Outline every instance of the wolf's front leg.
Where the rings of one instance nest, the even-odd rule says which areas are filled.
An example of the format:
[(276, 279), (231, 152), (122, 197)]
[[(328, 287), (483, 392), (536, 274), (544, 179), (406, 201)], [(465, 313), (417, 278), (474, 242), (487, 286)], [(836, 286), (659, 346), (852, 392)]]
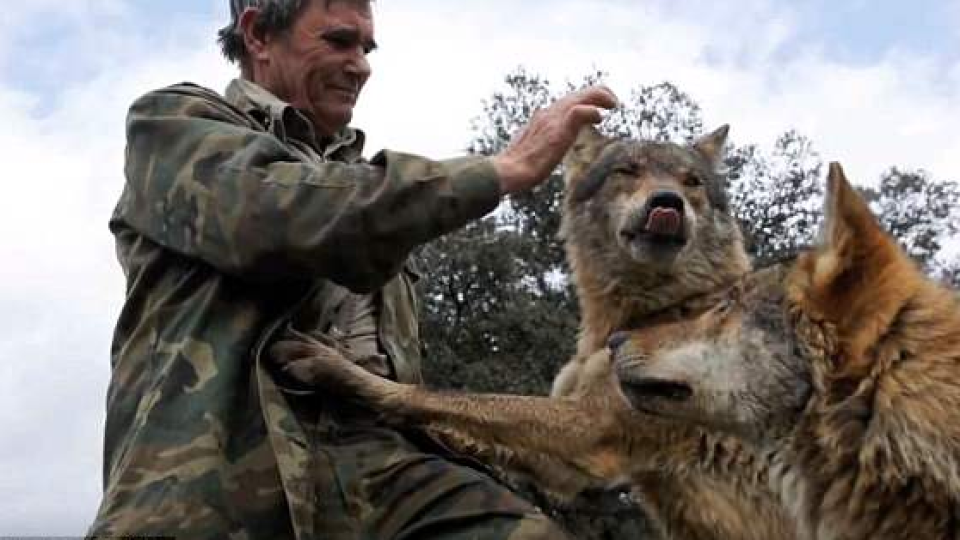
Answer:
[(623, 435), (621, 414), (627, 405), (609, 400), (572, 402), (541, 397), (432, 391), (418, 386), (396, 383), (373, 374), (352, 362), (337, 344), (303, 335), (276, 343), (270, 350), (274, 360), (286, 371), (303, 382), (360, 402), (381, 414), (384, 420), (395, 425), (416, 426), (447, 435), (444, 439), (455, 443), (455, 450), (487, 459), (491, 456), (501, 456), (494, 461), (522, 462), (534, 459), (533, 455), (547, 456), (594, 478), (606, 480), (617, 479), (628, 467), (627, 447), (629, 443)]
[(271, 359), (286, 373), (305, 385), (323, 388), (328, 391), (371, 407), (380, 412), (389, 413), (400, 403), (405, 402), (405, 397), (414, 387), (393, 382), (364, 369), (348, 350), (331, 338), (317, 337), (291, 330), (283, 339), (272, 345), (269, 351)]

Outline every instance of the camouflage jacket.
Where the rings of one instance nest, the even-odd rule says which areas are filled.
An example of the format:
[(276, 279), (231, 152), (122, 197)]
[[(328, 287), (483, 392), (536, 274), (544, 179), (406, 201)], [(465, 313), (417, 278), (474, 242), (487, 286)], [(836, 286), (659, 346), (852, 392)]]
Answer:
[(323, 481), (310, 457), (309, 434), (262, 353), (271, 335), (292, 321), (306, 330), (324, 331), (346, 291), (377, 292), (380, 345), (392, 360), (395, 377), (408, 382), (420, 380), (415, 297), (405, 263), (411, 249), (491, 211), (500, 199), (497, 177), (488, 158), (467, 158), (439, 161), (384, 150), (366, 163), (359, 158), (363, 134), (347, 128), (325, 148), (316, 143), (311, 124), (299, 112), (250, 82), (233, 81), (225, 96), (185, 83), (149, 93), (133, 103), (128, 116), (124, 190), (110, 223), (127, 281), (126, 299), (115, 330), (105, 435), (103, 499), (90, 535), (172, 534), (182, 538), (318, 538), (315, 482)]

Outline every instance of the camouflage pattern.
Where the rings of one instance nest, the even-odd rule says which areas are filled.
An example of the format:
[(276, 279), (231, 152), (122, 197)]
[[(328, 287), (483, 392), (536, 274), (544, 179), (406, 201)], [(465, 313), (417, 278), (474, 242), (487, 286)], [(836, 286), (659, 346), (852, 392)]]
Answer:
[(90, 534), (106, 536), (166, 534), (184, 538), (424, 538), (422, 530), (453, 531), (485, 516), (499, 522), (505, 533), (470, 538), (538, 537), (542, 518), (530, 507), (478, 473), (420, 449), (400, 433), (335, 420), (337, 404), (307, 389), (293, 387), (262, 354), (270, 339), (289, 326), (307, 332), (334, 332), (338, 309), (349, 291), (376, 292), (380, 345), (388, 357), (393, 378), (410, 383), (421, 380), (415, 292), (416, 271), (406, 262), (411, 249), (494, 209), (501, 193), (489, 159), (468, 157), (440, 162), (384, 150), (367, 163), (361, 160), (362, 133), (347, 128), (331, 141), (318, 141), (309, 122), (299, 112), (250, 82), (232, 82), (225, 99), (209, 89), (183, 84), (149, 93), (132, 104), (127, 121), (126, 185), (110, 224), (127, 281), (127, 293), (112, 345), (112, 378), (108, 394), (104, 460), (104, 496)]

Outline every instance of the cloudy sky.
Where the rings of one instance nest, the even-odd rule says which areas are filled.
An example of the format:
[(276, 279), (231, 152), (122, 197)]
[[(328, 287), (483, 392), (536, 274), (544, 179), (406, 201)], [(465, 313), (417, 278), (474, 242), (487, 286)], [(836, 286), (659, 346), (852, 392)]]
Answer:
[[(960, 179), (960, 138), (953, 123), (960, 119), (960, 0), (730, 0), (723, 2), (684, 0), (405, 0), (379, 0), (376, 10), (380, 49), (372, 58), (375, 70), (356, 121), (369, 133), (370, 150), (387, 147), (441, 157), (458, 154), (469, 138), (469, 121), (481, 111), (481, 100), (500, 87), (503, 75), (520, 64), (560, 82), (598, 68), (610, 72), (613, 89), (625, 95), (636, 85), (672, 80), (702, 104), (708, 124), (731, 123), (736, 141), (767, 143), (791, 126), (812, 137), (824, 158), (843, 160), (853, 179), (870, 183), (889, 165), (926, 168), (938, 179)], [(122, 184), (123, 117), (130, 100), (153, 87), (188, 80), (221, 89), (234, 73), (214, 48), (214, 30), (225, 21), (226, 0), (33, 0), (6, 3), (0, 23), (0, 150), (5, 189), (0, 204), (0, 460), (0, 534), (68, 534), (82, 532), (96, 509), (100, 486), (100, 454), (104, 396), (109, 374), (109, 338), (124, 288), (105, 223)]]

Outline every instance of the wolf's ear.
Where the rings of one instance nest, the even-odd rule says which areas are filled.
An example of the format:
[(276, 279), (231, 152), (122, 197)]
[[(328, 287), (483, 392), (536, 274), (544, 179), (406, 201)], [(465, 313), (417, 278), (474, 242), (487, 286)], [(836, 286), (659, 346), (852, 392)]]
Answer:
[(864, 360), (864, 353), (887, 329), (905, 302), (913, 295), (923, 278), (911, 260), (882, 228), (865, 201), (848, 182), (840, 165), (831, 162), (828, 178), (824, 222), (818, 249), (800, 259), (797, 264), (797, 275), (791, 293), (808, 312), (835, 325), (844, 351), (845, 371), (856, 370)]
[(703, 156), (711, 166), (716, 167), (719, 163), (723, 154), (723, 149), (727, 140), (729, 132), (729, 125), (725, 124), (709, 134), (702, 137), (693, 143), (693, 148)]
[(585, 125), (580, 131), (576, 140), (563, 159), (563, 164), (565, 171), (565, 181), (568, 186), (581, 178), (589, 167), (598, 157), (605, 147), (611, 143), (612, 139), (604, 136), (591, 125)]

